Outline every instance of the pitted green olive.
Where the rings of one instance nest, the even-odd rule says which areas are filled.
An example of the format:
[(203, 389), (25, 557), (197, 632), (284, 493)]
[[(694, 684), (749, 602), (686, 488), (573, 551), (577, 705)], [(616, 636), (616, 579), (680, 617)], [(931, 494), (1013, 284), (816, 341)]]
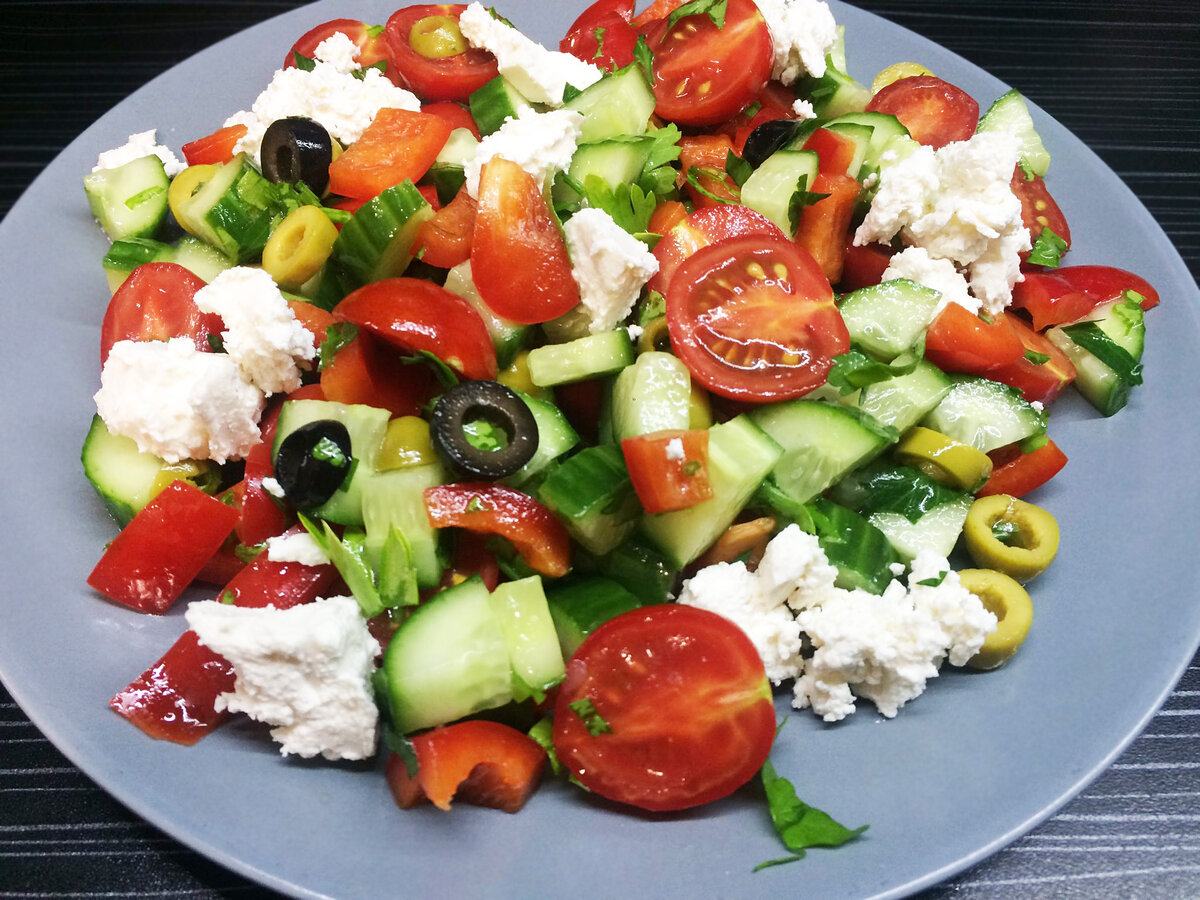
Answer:
[(1002, 572), (1022, 583), (1027, 582), (1045, 570), (1055, 558), (1059, 544), (1059, 528), (1053, 515), (1039, 507), (1005, 494), (976, 498), (968, 513), (963, 532), (966, 548), (977, 565)]
[(979, 652), (966, 663), (972, 669), (988, 670), (1001, 666), (1014, 655), (1026, 639), (1032, 623), (1033, 609), (1030, 596), (1021, 585), (1009, 576), (991, 569), (963, 569), (958, 572), (962, 585), (979, 597), (984, 606), (997, 617), (998, 623), (996, 630), (987, 636)]

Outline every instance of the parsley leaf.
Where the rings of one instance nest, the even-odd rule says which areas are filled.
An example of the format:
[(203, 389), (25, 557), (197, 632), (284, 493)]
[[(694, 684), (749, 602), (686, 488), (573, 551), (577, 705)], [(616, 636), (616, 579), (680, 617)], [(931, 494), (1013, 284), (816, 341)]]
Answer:
[(1066, 240), (1059, 236), (1050, 227), (1044, 227), (1034, 243), (1027, 262), (1042, 266), (1057, 267), (1061, 264), (1061, 256), (1069, 248)]
[(589, 174), (582, 183), (583, 193), (587, 200), (588, 206), (602, 210), (610, 215), (620, 227), (631, 234), (643, 233), (647, 230), (650, 217), (657, 203), (656, 195), (644, 191), (638, 184), (620, 183), (614, 188), (598, 175)]
[(644, 76), (649, 83), (653, 84), (653, 54), (648, 45), (644, 35), (639, 35), (635, 44), (633, 52), (635, 61), (639, 66), (642, 71)]
[(916, 346), (887, 363), (877, 361), (854, 346), (850, 351), (834, 357), (827, 377), (830, 385), (839, 389), (839, 394), (846, 395), (872, 384), (911, 373), (924, 357), (924, 336)]
[(381, 60), (364, 68), (353, 69), (351, 73), (353, 77), (361, 81), (365, 79), (367, 72), (371, 70), (376, 70), (385, 75), (387, 66), (386, 60)]
[(693, 15), (707, 14), (718, 29), (723, 28), (727, 7), (727, 0), (692, 0), (675, 9), (668, 18), (668, 28), (672, 27), (682, 18)]
[(595, 737), (607, 733), (612, 733), (612, 729), (608, 722), (598, 713), (591, 699), (585, 697), (570, 703), (568, 707), (581, 719), (591, 736)]
[(868, 829), (866, 825), (853, 829), (843, 826), (826, 813), (808, 805), (798, 798), (792, 784), (786, 779), (778, 776), (771, 762), (767, 760), (763, 765), (761, 776), (767, 799), (769, 812), (776, 831), (787, 848), (795, 857), (771, 860), (759, 865), (755, 870), (804, 857), (806, 848), (817, 846), (834, 847), (839, 846), (855, 838)]
[(816, 193), (808, 190), (808, 175), (802, 175), (798, 180), (796, 187), (788, 204), (788, 218), (790, 233), (794, 237), (798, 227), (800, 214), (803, 209), (829, 196), (827, 193)]
[(725, 162), (725, 170), (739, 188), (745, 183), (754, 170), (752, 165), (741, 157), (737, 156), (731, 149), (727, 154)]
[(318, 349), (318, 371), (322, 371), (331, 364), (336, 354), (356, 337), (358, 332), (357, 326), (351, 323), (336, 323), (327, 327), (325, 337)]
[(1032, 364), (1036, 366), (1041, 366), (1049, 362), (1051, 358), (1049, 355), (1036, 352), (1032, 350), (1027, 350), (1024, 354), (1024, 359)]
[(298, 51), (293, 51), (293, 56), (296, 67), (304, 71), (312, 71), (315, 67), (315, 60), (302, 54)]
[(603, 48), (604, 44), (604, 40), (607, 29), (600, 27), (593, 28), (593, 36), (597, 43), (597, 49), (592, 59), (601, 59), (604, 54)]
[(219, 353), (224, 352), (223, 337), (218, 333), (210, 333), (206, 336), (210, 349), (215, 353)]
[(934, 587), (940, 586), (944, 581), (948, 574), (948, 571), (943, 570), (936, 576), (918, 581), (917, 584), (921, 586)]

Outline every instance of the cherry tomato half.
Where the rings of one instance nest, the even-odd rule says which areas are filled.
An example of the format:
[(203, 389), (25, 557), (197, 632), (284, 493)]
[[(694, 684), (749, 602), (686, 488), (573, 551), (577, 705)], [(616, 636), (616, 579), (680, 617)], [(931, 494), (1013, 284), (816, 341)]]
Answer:
[(469, 95), (498, 74), (496, 59), (489, 51), (469, 47), (458, 28), (458, 19), (466, 7), (460, 4), (406, 6), (393, 13), (385, 26), (384, 35), (390, 66), (399, 82), (425, 100), (450, 100), (465, 101)]
[(1050, 404), (1077, 375), (1075, 366), (1061, 349), (1047, 338), (1031, 328), (1015, 315), (1005, 315), (1008, 325), (1015, 331), (1022, 342), (1026, 352), (1009, 364), (988, 370), (986, 376), (992, 380), (1007, 384), (1021, 391), (1026, 400), (1040, 402), (1045, 405)]
[(1013, 306), (1027, 311), (1031, 316), (1035, 329), (1042, 330), (1050, 326), (1075, 322), (1083, 318), (1099, 305), (1119, 298), (1127, 291), (1133, 291), (1145, 298), (1141, 303), (1143, 309), (1149, 309), (1159, 302), (1159, 294), (1148, 282), (1133, 273), (1113, 267), (1088, 265), (1064, 267), (1056, 270), (1043, 272), (1025, 272), (1023, 280), (1013, 286)]
[(219, 335), (224, 329), (224, 323), (218, 315), (201, 312), (194, 302), (194, 294), (205, 285), (204, 281), (187, 269), (175, 263), (155, 262), (138, 266), (113, 295), (106, 310), (101, 329), (101, 365), (105, 361), (113, 344), (122, 340), (166, 340), (176, 337), (190, 338), (198, 351), (211, 351), (208, 335)]
[[(1071, 234), (1066, 218), (1046, 187), (1043, 179), (1038, 175), (1029, 180), (1019, 166), (1015, 169), (1010, 185), (1014, 193), (1021, 202), (1023, 223), (1030, 232), (1031, 241), (1036, 241), (1044, 228), (1049, 228), (1059, 237), (1065, 241), (1069, 250), (1071, 242)], [(1022, 254), (1022, 260), (1028, 254)]]
[(776, 727), (771, 691), (760, 658), (752, 643), (736, 625), (716, 614), (690, 606), (664, 604), (630, 611), (607, 621), (586, 638), (569, 662), (556, 702), (554, 744), (559, 759), (585, 787), (609, 799), (654, 811), (685, 809), (726, 797), (756, 774), (769, 754)]
[(382, 26), (369, 26), (363, 21), (343, 18), (328, 21), (314, 27), (297, 40), (288, 53), (284, 63), (284, 69), (297, 66), (296, 53), (310, 60), (315, 57), (315, 52), (320, 43), (339, 31), (344, 34), (359, 48), (358, 64), (365, 69), (387, 59), (386, 50), (381, 32)]
[(725, 239), (701, 248), (676, 270), (666, 296), (666, 310), (672, 349), (685, 363), (698, 382), (712, 392), (738, 401), (767, 402), (801, 396), (825, 381), (833, 357), (849, 349), (849, 334), (837, 308), (828, 280), (811, 254), (789, 240), (760, 234)]
[(979, 106), (971, 96), (956, 86), (934, 76), (914, 76), (895, 81), (875, 94), (867, 106), (868, 111), (894, 115), (908, 130), (913, 139), (924, 145), (939, 148), (950, 142), (967, 140), (974, 134), (979, 118)]
[(675, 272), (683, 262), (701, 248), (719, 240), (744, 235), (760, 234), (784, 240), (784, 235), (777, 226), (763, 215), (744, 206), (733, 204), (721, 204), (697, 210), (672, 227), (655, 246), (653, 253), (659, 265), (658, 272), (647, 282), (647, 287), (665, 296)]
[(559, 45), (559, 50), (609, 71), (625, 66), (632, 62), (638, 34), (630, 24), (635, 6), (634, 0), (597, 0), (576, 19)]

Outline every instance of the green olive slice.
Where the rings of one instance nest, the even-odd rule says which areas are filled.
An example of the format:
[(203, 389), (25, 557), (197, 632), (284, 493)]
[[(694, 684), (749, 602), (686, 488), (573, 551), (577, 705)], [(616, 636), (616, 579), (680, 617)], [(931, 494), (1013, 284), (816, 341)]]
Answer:
[(966, 492), (974, 492), (987, 480), (992, 470), (992, 461), (986, 454), (979, 450), (939, 432), (922, 426), (917, 426), (907, 432), (894, 451), (898, 462), (918, 469), (937, 481)]
[(1033, 609), (1030, 596), (1020, 584), (1009, 576), (991, 569), (962, 569), (958, 572), (962, 585), (979, 597), (984, 606), (998, 618), (997, 629), (987, 636), (979, 652), (966, 663), (972, 669), (987, 670), (1001, 666), (1014, 655), (1026, 639), (1032, 623)]
[(969, 511), (964, 526), (963, 535), (967, 549), (977, 566), (999, 570), (1024, 584), (1045, 570), (1056, 556), (1060, 538), (1058, 525), (1053, 515), (1042, 508), (1005, 494), (976, 498)]

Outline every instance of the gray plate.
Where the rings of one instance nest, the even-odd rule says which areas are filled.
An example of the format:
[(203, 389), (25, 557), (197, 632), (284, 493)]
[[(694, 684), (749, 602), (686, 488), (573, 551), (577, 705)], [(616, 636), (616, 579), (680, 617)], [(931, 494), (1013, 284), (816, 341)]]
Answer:
[[(106, 244), (88, 214), (79, 181), (98, 153), (151, 126), (172, 147), (212, 130), (234, 109), (246, 106), (268, 79), (287, 42), (316, 23), (344, 14), (382, 22), (391, 4), (327, 2), (293, 12), (220, 43), (158, 78), (95, 123), (45, 170), (1, 225), (5, 449), (2, 502), (8, 527), (0, 554), (7, 580), (0, 632), (0, 677), (29, 716), (70, 759), (129, 807), (195, 849), (267, 885), (299, 895), (376, 896), (404, 893), (453, 896), (634, 895), (767, 897), (797, 890), (824, 898), (902, 895), (944, 879), (995, 851), (1044, 819), (1104, 769), (1152, 715), (1191, 658), (1200, 635), (1192, 559), (1200, 477), (1178, 458), (1198, 437), (1190, 389), (1199, 382), (1200, 295), (1178, 255), (1145, 209), (1093, 153), (1037, 108), (1034, 119), (1054, 157), (1049, 184), (1071, 221), (1076, 248), (1070, 262), (1115, 264), (1149, 277), (1166, 301), (1150, 314), (1146, 383), (1125, 412), (1105, 421), (1072, 395), (1055, 405), (1051, 431), (1072, 462), (1038, 498), (1058, 516), (1064, 539), (1059, 561), (1034, 587), (1036, 625), (1024, 649), (1006, 669), (980, 676), (948, 672), (894, 721), (883, 721), (868, 707), (840, 726), (825, 726), (806, 713), (792, 715), (772, 757), (806, 800), (871, 831), (846, 849), (811, 852), (805, 861), (752, 874), (754, 864), (782, 854), (755, 787), (687, 815), (649, 816), (620, 811), (548, 782), (517, 817), (463, 806), (451, 813), (396, 810), (378, 773), (359, 767), (282, 761), (258, 725), (235, 722), (191, 749), (148, 740), (105, 707), (109, 697), (163, 652), (183, 629), (182, 606), (163, 618), (145, 617), (103, 602), (83, 582), (114, 529), (82, 475), (77, 458), (98, 385), (97, 332), (108, 296), (99, 262)], [(835, 13), (848, 30), (852, 73), (864, 81), (895, 59), (919, 59), (987, 104), (1006, 88), (999, 81), (929, 41), (866, 13), (836, 3)], [(509, 0), (502, 9), (518, 26), (553, 46), (580, 6)]]

